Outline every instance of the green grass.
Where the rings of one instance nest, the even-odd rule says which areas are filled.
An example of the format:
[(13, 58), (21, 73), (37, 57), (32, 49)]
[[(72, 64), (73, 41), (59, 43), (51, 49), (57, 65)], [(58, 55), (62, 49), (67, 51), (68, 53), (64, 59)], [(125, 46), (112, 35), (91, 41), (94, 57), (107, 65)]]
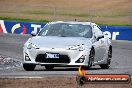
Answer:
[[(104, 13), (96, 12), (96, 15), (95, 12), (90, 12), (92, 13), (88, 12), (90, 13), (77, 13), (75, 12), (67, 13), (63, 11), (60, 11), (56, 12), (55, 14), (59, 16), (68, 16), (81, 17), (110, 17), (114, 18), (118, 17), (131, 16), (132, 12), (129, 12), (125, 13), (127, 12), (123, 13), (121, 12), (115, 13), (117, 12), (113, 12), (109, 13), (111, 12), (106, 13), (108, 12)], [(39, 14), (44, 15), (53, 15), (54, 13), (55, 12), (51, 11), (41, 11), (39, 10), (35, 11), (25, 10), (27, 11), (23, 11), (22, 13), (27, 14), (37, 14), (41, 15)]]
[[(59, 12), (55, 13), (55, 15), (60, 16), (69, 16), (82, 17), (90, 17), (91, 16), (91, 14), (81, 13), (68, 13), (62, 12)], [(55, 12), (47, 11), (30, 11), (26, 10), (28, 11), (24, 11), (21, 13), (27, 14), (31, 14), (44, 15), (53, 15), (54, 13)], [(92, 15), (93, 16), (95, 17), (93, 14)]]
[[(51, 21), (45, 20), (41, 20), (27, 19), (17, 18), (13, 17), (15, 18), (11, 17), (0, 17), (0, 20), (15, 21), (28, 22), (45, 22), (46, 23)], [(116, 24), (109, 24), (101, 23), (97, 23), (98, 25), (102, 25), (115, 26), (132, 26), (132, 24), (120, 24), (122, 23)]]
[(27, 14), (31, 14), (44, 15), (44, 14), (47, 15), (51, 15), (55, 13), (48, 11), (42, 11), (44, 12), (40, 11), (30, 11), (26, 10), (28, 11), (24, 11), (21, 13)]
[(17, 18), (13, 17), (15, 18), (11, 17), (0, 17), (0, 20), (6, 20), (11, 21), (15, 21), (28, 22), (46, 22), (46, 23), (50, 21), (47, 20), (39, 20), (27, 19)]
[(99, 25), (100, 25), (104, 26), (102, 25), (113, 26), (132, 26), (132, 24), (127, 24), (123, 23), (125, 24), (117, 23), (119, 24), (115, 23), (117, 24), (113, 24), (101, 23), (95, 23)]

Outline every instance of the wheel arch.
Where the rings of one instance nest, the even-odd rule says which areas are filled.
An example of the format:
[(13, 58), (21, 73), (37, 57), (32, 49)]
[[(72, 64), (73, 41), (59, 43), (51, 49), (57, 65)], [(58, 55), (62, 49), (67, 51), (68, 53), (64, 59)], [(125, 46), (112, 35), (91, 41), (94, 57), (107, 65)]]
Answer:
[(90, 51), (93, 50), (94, 50), (94, 54), (95, 53), (95, 49), (94, 46), (92, 46)]

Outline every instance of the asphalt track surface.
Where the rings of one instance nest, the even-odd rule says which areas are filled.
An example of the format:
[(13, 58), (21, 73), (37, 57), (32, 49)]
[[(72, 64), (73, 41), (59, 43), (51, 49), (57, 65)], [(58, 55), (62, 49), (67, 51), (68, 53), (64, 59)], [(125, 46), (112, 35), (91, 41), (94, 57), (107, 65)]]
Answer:
[[(113, 49), (113, 54), (111, 66), (109, 69), (100, 69), (100, 67), (98, 66), (93, 66), (90, 70), (86, 70), (86, 73), (89, 74), (128, 74), (132, 75), (132, 42), (130, 41), (112, 41)], [(34, 77), (52, 76), (74, 76), (78, 74), (78, 68), (64, 67), (57, 67), (52, 70), (46, 70), (45, 67), (41, 66), (37, 66), (35, 69), (35, 71), (24, 71), (24, 69), (22, 67), (6, 69), (0, 69), (0, 77)], [(23, 62), (23, 55), (22, 51), (23, 49), (23, 45), (29, 37), (31, 37), (30, 35), (26, 35), (8, 34), (0, 34), (0, 55), (4, 55), (15, 58), (16, 59), (22, 62)]]

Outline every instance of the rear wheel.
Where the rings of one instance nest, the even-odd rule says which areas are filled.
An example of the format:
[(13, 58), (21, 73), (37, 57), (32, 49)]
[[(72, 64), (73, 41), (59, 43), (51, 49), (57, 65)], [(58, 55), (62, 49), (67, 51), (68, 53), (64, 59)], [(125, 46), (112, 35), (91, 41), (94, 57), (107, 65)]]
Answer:
[(35, 69), (36, 65), (30, 64), (25, 64), (24, 62), (23, 66), (24, 70), (29, 71), (33, 71)]
[(51, 70), (55, 67), (53, 66), (47, 65), (45, 66), (46, 70)]
[(94, 49), (91, 49), (89, 56), (88, 67), (89, 70), (90, 66), (91, 68), (94, 62), (94, 59), (95, 53)]
[(102, 64), (99, 66), (103, 69), (108, 69), (110, 66), (112, 55), (112, 47), (110, 47), (108, 53), (108, 55), (107, 64)]

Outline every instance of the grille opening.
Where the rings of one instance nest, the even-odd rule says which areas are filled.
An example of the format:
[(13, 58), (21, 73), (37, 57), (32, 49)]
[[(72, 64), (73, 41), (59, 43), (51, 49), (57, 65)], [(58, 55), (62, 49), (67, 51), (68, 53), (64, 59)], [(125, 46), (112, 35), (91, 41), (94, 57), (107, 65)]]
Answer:
[(46, 54), (41, 54), (37, 55), (35, 62), (36, 60), (36, 62), (47, 63), (70, 63), (70, 60), (68, 56), (66, 55), (59, 55), (59, 58), (45, 58), (46, 56)]

